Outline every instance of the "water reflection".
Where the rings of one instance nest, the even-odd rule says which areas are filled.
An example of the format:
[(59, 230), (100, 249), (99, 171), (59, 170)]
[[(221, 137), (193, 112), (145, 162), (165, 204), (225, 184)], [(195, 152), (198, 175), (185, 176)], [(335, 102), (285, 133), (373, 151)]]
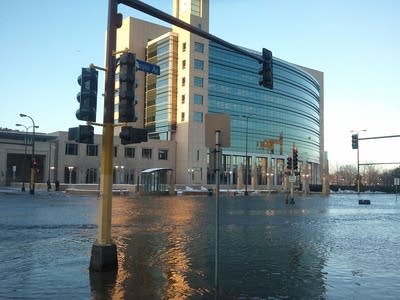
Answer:
[[(127, 299), (131, 297), (146, 299), (156, 298), (169, 299), (182, 299), (189, 298), (194, 295), (201, 295), (208, 292), (203, 286), (203, 280), (205, 272), (209, 267), (203, 264), (208, 261), (197, 254), (197, 249), (207, 249), (207, 243), (202, 245), (203, 241), (201, 231), (198, 227), (202, 219), (201, 213), (207, 214), (201, 201), (183, 201), (177, 198), (165, 198), (143, 197), (136, 199), (119, 198), (114, 200), (113, 217), (113, 235), (118, 248), (118, 254), (119, 268), (116, 286), (113, 292), (112, 298), (123, 298)], [(196, 281), (201, 282), (196, 287)]]
[[(113, 198), (113, 220), (112, 235), (118, 247), (119, 270), (113, 273), (89, 273), (90, 250), (95, 237), (98, 201), (93, 197), (81, 197), (47, 193), (42, 195), (38, 193), (34, 198), (20, 194), (0, 197), (0, 299), (214, 299), (214, 197)], [(296, 205), (285, 205), (282, 195), (221, 198), (220, 282), (222, 299), (354, 299), (397, 299), (400, 288), (400, 232), (397, 227), (400, 222), (400, 201), (396, 201), (394, 195), (370, 195), (371, 205), (359, 206), (357, 195), (332, 195), (327, 198), (316, 196), (296, 199)]]
[[(229, 217), (225, 219), (225, 226), (222, 235), (224, 240), (220, 251), (224, 254), (221, 279), (225, 287), (229, 287), (228, 295), (249, 297), (306, 298), (306, 299), (323, 298), (325, 294), (325, 278), (323, 270), (326, 263), (325, 252), (315, 246), (314, 235), (310, 223), (309, 215), (314, 209), (304, 208), (305, 203), (299, 204), (299, 207), (283, 205), (277, 198), (257, 199), (247, 199), (253, 201), (242, 205), (245, 209), (235, 210), (236, 205), (231, 202), (232, 206), (225, 211)], [(323, 228), (318, 228), (319, 234), (318, 239), (323, 239)], [(265, 206), (273, 208), (265, 210)]]
[[(96, 290), (96, 295), (108, 296), (112, 299), (177, 299), (214, 298), (213, 280), (214, 272), (214, 197), (142, 197), (133, 199), (125, 198), (113, 198), (113, 236), (118, 248), (119, 267), (115, 285), (107, 290)], [(221, 199), (221, 237), (220, 248), (221, 254), (220, 281), (222, 297), (289, 297), (320, 298), (325, 296), (325, 275), (323, 271), (326, 259), (325, 252), (317, 247), (314, 239), (323, 239), (323, 228), (318, 228), (318, 237), (313, 234), (310, 217), (320, 205), (311, 209), (306, 202), (297, 207), (285, 205), (279, 197), (229, 197)], [(110, 286), (110, 282), (105, 285)]]

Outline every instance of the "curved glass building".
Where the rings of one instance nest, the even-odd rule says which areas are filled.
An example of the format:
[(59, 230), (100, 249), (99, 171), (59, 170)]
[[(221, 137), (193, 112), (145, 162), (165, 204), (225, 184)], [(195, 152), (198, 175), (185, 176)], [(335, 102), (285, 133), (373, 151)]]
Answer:
[(303, 163), (308, 163), (315, 182), (319, 174), (321, 122), (320, 117), (320, 85), (317, 80), (303, 69), (287, 62), (274, 58), (273, 63), (274, 86), (272, 90), (264, 88), (258, 84), (260, 64), (254, 60), (214, 43), (209, 43), (209, 74), (208, 107), (209, 112), (230, 114), (231, 118), (231, 147), (224, 149), (224, 163), (225, 171), (233, 172), (233, 184), (237, 169), (240, 165), (245, 166), (246, 153), (249, 158), (248, 167), (248, 175), (258, 171), (258, 184), (265, 182), (262, 173), (268, 173), (269, 165), (275, 175), (275, 184), (281, 183), (285, 167), (286, 158), (292, 156), (293, 147), (297, 149), (301, 168)]

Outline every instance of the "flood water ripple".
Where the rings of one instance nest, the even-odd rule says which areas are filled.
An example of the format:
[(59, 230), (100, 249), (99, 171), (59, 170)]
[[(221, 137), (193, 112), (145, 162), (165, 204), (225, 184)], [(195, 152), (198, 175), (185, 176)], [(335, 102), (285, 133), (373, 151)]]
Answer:
[[(113, 197), (112, 236), (118, 248), (118, 272), (92, 273), (88, 270), (91, 247), (96, 238), (98, 200), (91, 196), (74, 196), (56, 193), (20, 194), (0, 194), (0, 299), (214, 299), (216, 295), (214, 287), (215, 197), (202, 196), (150, 197)], [(297, 197), (295, 205), (286, 205), (282, 195), (244, 196), (221, 196), (219, 299), (400, 299), (400, 202), (394, 195), (374, 194), (362, 196), (371, 200), (371, 205), (359, 205), (358, 200), (361, 196), (333, 194), (328, 197), (317, 196)]]

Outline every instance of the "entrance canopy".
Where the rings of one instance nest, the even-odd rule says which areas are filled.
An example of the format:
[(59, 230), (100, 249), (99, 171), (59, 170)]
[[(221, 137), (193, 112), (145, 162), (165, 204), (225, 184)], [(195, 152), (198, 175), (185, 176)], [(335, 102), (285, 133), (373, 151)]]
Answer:
[(168, 168), (151, 168), (141, 171), (141, 183), (140, 187), (142, 192), (149, 193), (168, 192), (171, 181), (172, 169)]

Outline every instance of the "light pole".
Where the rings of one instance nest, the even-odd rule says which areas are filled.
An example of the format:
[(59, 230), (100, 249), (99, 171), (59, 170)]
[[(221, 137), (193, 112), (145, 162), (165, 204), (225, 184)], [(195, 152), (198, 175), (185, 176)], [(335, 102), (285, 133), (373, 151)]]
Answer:
[(349, 132), (353, 133), (356, 133), (357, 135), (357, 193), (360, 193), (360, 178), (359, 161), (359, 148), (358, 137), (360, 132), (365, 132), (368, 130), (364, 129), (362, 130), (356, 131), (352, 130)]
[[(24, 152), (24, 170), (26, 169), (27, 151), (27, 145), (28, 139), (27, 134), (28, 136), (28, 130), (33, 126), (29, 126), (29, 127), (22, 124), (16, 123), (18, 124), (14, 124), (18, 127), (24, 127), (25, 129), (24, 143), (25, 147)], [(26, 172), (22, 180), (23, 180), (21, 190), (23, 192), (25, 192), (25, 186)]]
[(69, 172), (69, 184), (72, 184), (72, 172), (74, 168), (74, 166), (68, 166)]
[(114, 165), (115, 170), (115, 174), (114, 179), (115, 184), (119, 184), (119, 167), (117, 164), (115, 167)]
[(36, 170), (34, 169), (35, 155), (35, 130), (36, 126), (34, 121), (33, 118), (28, 115), (20, 113), (20, 117), (25, 117), (29, 118), (32, 122), (33, 133), (32, 142), (32, 154), (31, 163), (30, 182), (30, 194), (34, 194), (35, 188), (35, 174)]
[(122, 165), (119, 167), (121, 168), (120, 179), (120, 183), (124, 184), (125, 183), (124, 174), (124, 168), (126, 168)]
[(256, 116), (253, 114), (249, 115), (243, 115), (240, 117), (245, 118), (246, 118), (246, 130), (245, 149), (245, 190), (244, 195), (248, 196), (248, 191), (247, 187), (248, 183), (248, 119), (253, 116)]

